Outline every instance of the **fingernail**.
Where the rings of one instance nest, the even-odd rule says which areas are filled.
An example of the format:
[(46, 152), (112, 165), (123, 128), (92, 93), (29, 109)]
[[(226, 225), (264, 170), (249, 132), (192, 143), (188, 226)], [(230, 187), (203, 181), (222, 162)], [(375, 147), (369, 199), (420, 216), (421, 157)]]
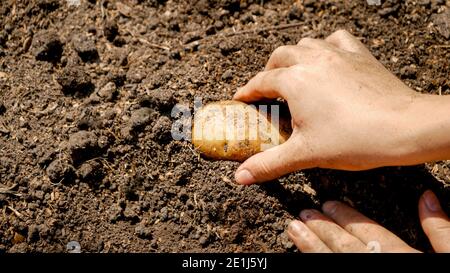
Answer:
[(441, 207), (439, 202), (435, 195), (432, 191), (428, 190), (424, 193), (424, 198), (427, 209), (433, 212), (437, 212), (441, 210)]
[(302, 225), (297, 221), (291, 221), (288, 226), (288, 232), (292, 234), (292, 236), (299, 237), (304, 237), (305, 231)]
[(235, 179), (237, 183), (242, 184), (251, 184), (255, 182), (255, 178), (254, 177), (248, 170), (244, 169), (239, 171), (235, 174)]
[(338, 203), (337, 201), (328, 201), (326, 202), (325, 202), (322, 208), (325, 213), (329, 215), (333, 215), (336, 211)]
[(306, 209), (308, 210), (305, 210), (301, 211), (300, 216), (300, 218), (304, 221), (311, 220), (313, 217), (315, 213), (314, 210)]

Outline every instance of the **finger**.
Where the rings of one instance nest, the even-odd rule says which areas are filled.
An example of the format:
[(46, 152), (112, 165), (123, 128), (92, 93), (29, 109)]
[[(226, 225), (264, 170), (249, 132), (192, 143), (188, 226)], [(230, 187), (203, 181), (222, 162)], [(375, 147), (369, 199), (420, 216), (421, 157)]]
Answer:
[(372, 54), (370, 52), (358, 39), (347, 31), (345, 30), (338, 30), (326, 38), (325, 41), (335, 46), (340, 49), (369, 56), (373, 57), (374, 58)]
[(270, 149), (255, 155), (243, 162), (236, 172), (235, 176), (235, 180), (237, 183), (247, 185), (259, 182), (263, 182), (273, 180), (286, 174), (300, 169), (311, 168), (313, 164), (309, 161), (307, 149), (304, 148), (305, 144), (301, 142), (301, 136), (296, 136), (292, 135), (286, 142)]
[(301, 212), (300, 216), (303, 222), (305, 222), (306, 226), (320, 238), (333, 252), (369, 252), (365, 244), (357, 238), (349, 233), (341, 227), (335, 223), (327, 217), (323, 215), (319, 212), (315, 210), (305, 210)]
[(306, 253), (328, 253), (333, 252), (326, 245), (326, 244), (322, 242), (318, 236), (308, 228), (305, 224), (300, 221), (295, 220), (289, 224), (287, 233), (289, 237), (294, 243), (301, 252)]
[(287, 46), (282, 46), (275, 49), (271, 55), (265, 67), (265, 71), (274, 69), (282, 67), (288, 67), (304, 62), (308, 62), (312, 61), (313, 55), (310, 49), (306, 47), (291, 45), (285, 45)]
[(409, 246), (397, 236), (367, 217), (350, 207), (340, 202), (334, 201), (327, 201), (322, 207), (324, 213), (347, 231), (359, 239), (368, 246), (372, 248), (371, 250), (375, 252), (417, 252)]
[(289, 75), (287, 68), (279, 68), (273, 70), (260, 72), (254, 77), (244, 86), (238, 89), (233, 98), (233, 99), (242, 101), (247, 102), (251, 102), (260, 100), (265, 98), (268, 99), (274, 99), (282, 97), (282, 98), (287, 99), (282, 84), (288, 79)]
[(450, 252), (450, 222), (448, 217), (442, 209), (438, 199), (432, 191), (428, 190), (420, 197), (419, 206), (419, 215), (422, 227), (425, 233), (429, 239), (431, 244), (436, 252)]

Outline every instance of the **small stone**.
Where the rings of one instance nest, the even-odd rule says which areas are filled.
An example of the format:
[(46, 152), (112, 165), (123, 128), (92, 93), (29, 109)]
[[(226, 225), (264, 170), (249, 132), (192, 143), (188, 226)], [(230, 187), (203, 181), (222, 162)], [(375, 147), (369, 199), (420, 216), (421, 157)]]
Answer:
[(225, 71), (222, 75), (222, 80), (227, 81), (232, 79), (233, 77), (233, 73), (231, 69), (229, 69)]
[(166, 221), (168, 220), (168, 211), (167, 207), (163, 207), (160, 211), (160, 217), (161, 221), (165, 222)]

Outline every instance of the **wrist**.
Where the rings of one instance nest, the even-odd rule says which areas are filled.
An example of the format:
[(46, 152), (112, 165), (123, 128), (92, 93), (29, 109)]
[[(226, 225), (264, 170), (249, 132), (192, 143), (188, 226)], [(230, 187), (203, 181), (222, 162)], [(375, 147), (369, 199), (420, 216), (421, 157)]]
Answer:
[(426, 95), (419, 94), (414, 96), (409, 106), (402, 116), (399, 124), (403, 124), (403, 138), (404, 152), (401, 165), (411, 165), (434, 161), (442, 160), (450, 158), (450, 96)]

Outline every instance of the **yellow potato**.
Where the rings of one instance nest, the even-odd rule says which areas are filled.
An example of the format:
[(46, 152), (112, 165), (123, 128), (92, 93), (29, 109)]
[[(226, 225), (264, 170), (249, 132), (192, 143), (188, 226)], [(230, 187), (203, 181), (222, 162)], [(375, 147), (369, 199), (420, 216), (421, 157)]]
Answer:
[(195, 114), (192, 131), (192, 141), (197, 150), (206, 157), (216, 159), (242, 161), (257, 153), (283, 143), (288, 139), (292, 131), (291, 126), (290, 119), (283, 118), (282, 109), (279, 105), (256, 106), (237, 101), (222, 101), (207, 104), (198, 110)]

